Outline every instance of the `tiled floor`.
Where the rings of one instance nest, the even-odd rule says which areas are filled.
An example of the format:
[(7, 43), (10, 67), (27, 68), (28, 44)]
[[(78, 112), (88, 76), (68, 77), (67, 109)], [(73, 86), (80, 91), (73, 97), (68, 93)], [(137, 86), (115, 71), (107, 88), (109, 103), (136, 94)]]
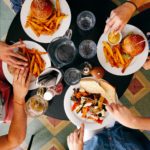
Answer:
[[(30, 139), (33, 134), (36, 134), (34, 138), (33, 143), (31, 150), (63, 150), (67, 149), (66, 140), (67, 135), (76, 128), (74, 127), (76, 126), (72, 125), (69, 121), (62, 121), (52, 118), (45, 116), (41, 116), (40, 118), (34, 119), (29, 119), (28, 121), (28, 125), (27, 136), (25, 142), (20, 146), (19, 150), (23, 149), (23, 150), (27, 149)], [(142, 116), (150, 116), (150, 91), (149, 93), (150, 87), (150, 71), (146, 71), (143, 69), (139, 70), (134, 76), (132, 81), (129, 87), (126, 91), (125, 93), (120, 100), (124, 104), (132, 110), (133, 112)], [(10, 5), (9, 0), (0, 0), (0, 39), (4, 38), (8, 30), (10, 24), (15, 14), (14, 13), (10, 8)], [(0, 124), (0, 135), (6, 134), (8, 131), (9, 125), (7, 124)], [(124, 0), (112, 0), (118, 4)], [(149, 132), (145, 132), (145, 133), (150, 139), (150, 134)], [(141, 10), (145, 9), (143, 7), (142, 6)], [(149, 5), (145, 5), (147, 6), (143, 6), (146, 7)]]

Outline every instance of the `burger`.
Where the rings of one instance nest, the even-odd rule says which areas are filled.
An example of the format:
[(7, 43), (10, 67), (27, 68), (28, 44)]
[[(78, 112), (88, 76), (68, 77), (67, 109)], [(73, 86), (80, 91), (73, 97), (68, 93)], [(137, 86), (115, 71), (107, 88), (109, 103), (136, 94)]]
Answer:
[(122, 51), (126, 54), (131, 55), (129, 56), (133, 57), (141, 53), (141, 51), (142, 53), (145, 47), (145, 42), (144, 38), (140, 35), (136, 34), (132, 34), (127, 36), (123, 39), (122, 44)]
[(31, 12), (32, 16), (33, 16), (39, 20), (45, 20), (47, 19), (52, 15), (53, 11), (53, 4), (49, 1), (51, 0), (33, 0), (31, 4)]

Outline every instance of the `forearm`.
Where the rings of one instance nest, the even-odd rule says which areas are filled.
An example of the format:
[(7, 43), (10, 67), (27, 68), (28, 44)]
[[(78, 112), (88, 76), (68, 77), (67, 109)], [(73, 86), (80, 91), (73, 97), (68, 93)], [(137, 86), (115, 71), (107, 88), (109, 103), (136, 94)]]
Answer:
[[(8, 134), (9, 135), (7, 135), (0, 137), (0, 144), (1, 150), (7, 150), (12, 149), (18, 146), (22, 143), (26, 135), (27, 121), (27, 117), (25, 111), (25, 103), (24, 101), (23, 99), (21, 102), (24, 102), (24, 103), (20, 104), (22, 105), (16, 103), (15, 101), (14, 104), (14, 112), (12, 120)], [(18, 99), (17, 101), (19, 101)]]
[(136, 117), (134, 121), (133, 122), (133, 128), (136, 129), (142, 130), (146, 130), (150, 131), (150, 118), (142, 117)]
[[(9, 134), (8, 133), (8, 138), (11, 138), (12, 137), (16, 139), (17, 140), (21, 140), (21, 142), (24, 138), (26, 134), (27, 122), (27, 117), (25, 111), (25, 104), (24, 99), (22, 104), (17, 104), (19, 103), (14, 102), (14, 113), (10, 127)], [(21, 101), (13, 99), (16, 101), (20, 101), (19, 102)]]
[(146, 2), (143, 0), (129, 0), (134, 3), (138, 8), (144, 4)]

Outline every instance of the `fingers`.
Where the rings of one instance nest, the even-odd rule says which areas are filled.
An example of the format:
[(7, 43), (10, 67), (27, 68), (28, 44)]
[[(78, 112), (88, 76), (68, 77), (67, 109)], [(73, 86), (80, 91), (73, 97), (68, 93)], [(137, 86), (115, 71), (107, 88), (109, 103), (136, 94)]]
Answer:
[(84, 134), (84, 124), (81, 124), (80, 132), (79, 139), (82, 140), (83, 140)]
[(149, 57), (143, 66), (145, 70), (149, 70), (150, 68), (150, 57)]
[(12, 57), (9, 57), (8, 60), (9, 61), (13, 64), (19, 66), (20, 66), (21, 69), (21, 66), (27, 66), (28, 64), (22, 61), (16, 59)]
[(23, 69), (25, 70), (23, 74), (22, 73), (22, 77), (21, 82), (23, 86), (26, 82), (27, 80), (27, 77), (29, 69), (27, 68)]
[(111, 30), (115, 32), (115, 34), (116, 34), (122, 31), (125, 25), (126, 24), (118, 23), (117, 22), (112, 26)]
[(106, 33), (110, 30), (113, 25), (115, 21), (114, 17), (112, 18), (110, 18), (106, 20), (106, 25), (104, 31), (104, 33)]
[(106, 109), (109, 113), (113, 113), (113, 107), (112, 109), (111, 105), (108, 105), (107, 104)]
[[(32, 74), (29, 72), (28, 78), (26, 80), (26, 85), (28, 88), (32, 77)], [(28, 69), (28, 71), (29, 71), (29, 70)]]
[(9, 46), (8, 49), (11, 50), (15, 49), (16, 48), (21, 48), (25, 47), (25, 44), (23, 44), (17, 43), (19, 44), (14, 44)]
[(9, 61), (8, 59), (7, 64), (13, 67), (14, 68), (23, 70), (25, 68), (19, 65), (14, 64), (10, 59)]
[(25, 69), (21, 69), (23, 70), (20, 70), (19, 74), (18, 79), (20, 82), (21, 83), (23, 75), (25, 71)]
[(124, 106), (120, 104), (111, 103), (111, 104), (106, 106), (107, 111), (112, 114), (113, 113), (122, 109)]
[(73, 133), (71, 133), (69, 137), (69, 142), (72, 143), (73, 143)]
[(18, 69), (16, 69), (14, 73), (14, 79), (12, 80), (17, 81), (19, 76), (20, 70)]
[[(10, 52), (10, 56), (12, 56), (16, 58), (20, 59), (24, 61), (28, 61), (28, 59), (21, 55), (12, 51)], [(23, 63), (26, 64), (27, 66), (27, 63)], [(20, 60), (20, 62), (21, 62), (21, 61)]]
[(74, 131), (73, 136), (73, 140), (77, 142), (78, 140), (78, 131)]

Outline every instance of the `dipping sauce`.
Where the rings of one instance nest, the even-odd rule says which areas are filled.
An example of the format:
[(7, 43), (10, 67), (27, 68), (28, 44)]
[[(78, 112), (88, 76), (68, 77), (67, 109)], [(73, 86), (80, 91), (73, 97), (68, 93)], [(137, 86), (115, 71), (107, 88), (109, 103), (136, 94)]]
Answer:
[(120, 42), (121, 38), (121, 33), (119, 33), (115, 34), (114, 32), (110, 32), (108, 35), (108, 40), (110, 43), (111, 44), (118, 44)]

